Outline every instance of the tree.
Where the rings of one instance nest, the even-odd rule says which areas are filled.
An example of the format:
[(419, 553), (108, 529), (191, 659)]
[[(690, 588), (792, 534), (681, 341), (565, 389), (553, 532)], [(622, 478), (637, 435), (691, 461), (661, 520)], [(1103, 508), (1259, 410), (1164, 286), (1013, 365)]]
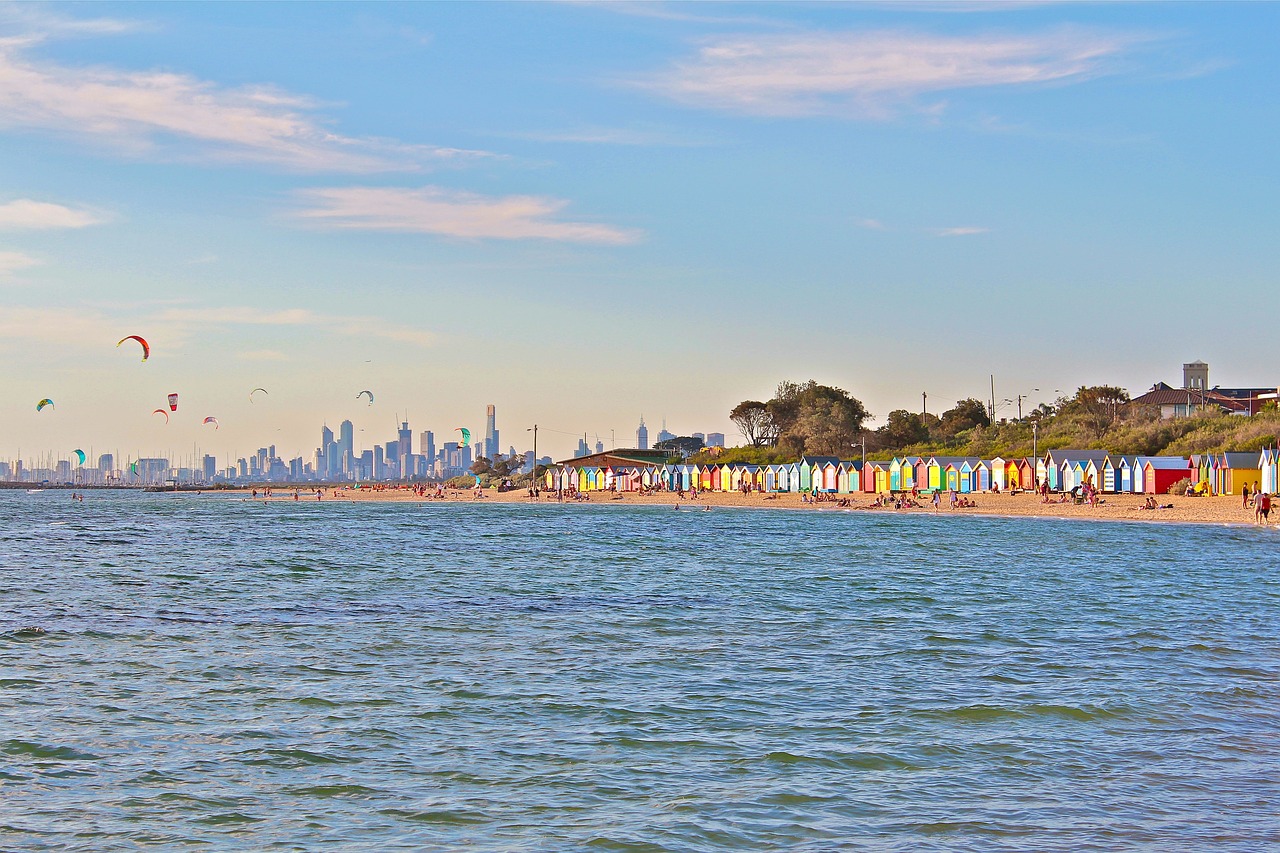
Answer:
[(786, 382), (779, 385), (779, 396), (768, 404), (779, 428), (778, 446), (799, 455), (803, 454), (844, 456), (861, 435), (864, 422), (869, 416), (862, 403), (841, 389), (822, 385), (812, 380), (802, 385)]
[(889, 413), (886, 424), (876, 431), (878, 441), (877, 445), (885, 449), (899, 449), (910, 445), (928, 441), (929, 431), (919, 415), (905, 410), (896, 410)]
[(490, 460), (486, 457), (482, 457), (477, 458), (472, 464), (469, 469), (473, 474), (484, 475), (493, 473), (494, 469)]
[(493, 473), (500, 477), (507, 477), (512, 474), (516, 473), (525, 465), (525, 460), (523, 456), (517, 454), (504, 457), (499, 457), (497, 461), (492, 464)]
[(1095, 438), (1101, 438), (1118, 419), (1121, 408), (1129, 402), (1130, 398), (1126, 390), (1113, 386), (1082, 386), (1070, 400), (1060, 407), (1061, 413), (1075, 420)]
[(953, 440), (960, 433), (978, 426), (986, 427), (992, 423), (984, 403), (972, 398), (968, 398), (957, 402), (956, 406), (942, 414), (938, 430), (939, 437), (945, 440)]
[(654, 449), (671, 451), (673, 455), (689, 456), (700, 451), (706, 446), (702, 439), (694, 437), (678, 437), (658, 442), (654, 445)]
[(776, 433), (772, 416), (766, 404), (759, 401), (743, 401), (730, 412), (730, 420), (734, 423), (751, 446), (758, 447), (776, 440)]

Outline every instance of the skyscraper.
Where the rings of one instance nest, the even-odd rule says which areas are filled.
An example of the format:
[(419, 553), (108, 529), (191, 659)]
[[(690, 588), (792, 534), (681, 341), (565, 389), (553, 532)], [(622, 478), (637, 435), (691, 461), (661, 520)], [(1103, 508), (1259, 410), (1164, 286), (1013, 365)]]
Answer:
[(349, 420), (344, 420), (339, 426), (338, 443), (342, 452), (347, 453), (354, 454), (354, 428), (353, 423)]
[(666, 427), (664, 417), (662, 427), (657, 436), (659, 443), (677, 438), (674, 434), (669, 432)]
[[(407, 421), (401, 423), (401, 427), (398, 431), (399, 447), (400, 458), (404, 460), (408, 459), (412, 452), (412, 434)], [(402, 468), (402, 476), (407, 476), (409, 472)]]
[(484, 453), (488, 458), (493, 459), (500, 453), (499, 433), (496, 427), (496, 410), (495, 405), (491, 404), (487, 406), (486, 415), (486, 426), (484, 444)]
[(432, 431), (425, 431), (420, 434), (420, 452), (425, 458), (429, 474), (436, 457), (436, 449), (434, 439), (434, 435)]
[(648, 437), (648, 431), (644, 423), (643, 416), (641, 416), (639, 425), (636, 433), (637, 439), (636, 447), (643, 450), (649, 448)]

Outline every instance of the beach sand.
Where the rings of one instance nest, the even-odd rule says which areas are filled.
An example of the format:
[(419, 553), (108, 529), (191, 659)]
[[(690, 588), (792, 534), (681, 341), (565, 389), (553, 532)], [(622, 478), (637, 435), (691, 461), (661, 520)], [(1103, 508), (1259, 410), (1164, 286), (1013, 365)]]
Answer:
[[(680, 499), (673, 493), (623, 493), (620, 497), (607, 492), (590, 492), (590, 501), (565, 501), (563, 506), (596, 505), (653, 506), (697, 511), (705, 507), (741, 507), (811, 511), (867, 512), (896, 515), (933, 514), (946, 517), (972, 515), (1060, 518), (1099, 521), (1136, 521), (1211, 524), (1253, 525), (1256, 521), (1253, 508), (1243, 509), (1240, 496), (1186, 497), (1156, 495), (1158, 503), (1171, 508), (1144, 509), (1144, 495), (1106, 495), (1098, 507), (1058, 502), (1055, 494), (1047, 505), (1037, 494), (979, 493), (965, 496), (977, 503), (975, 508), (950, 509), (947, 494), (942, 494), (940, 510), (933, 511), (927, 495), (921, 495), (921, 508), (896, 509), (870, 507), (873, 497), (862, 495), (848, 496), (852, 505), (842, 508), (834, 502), (806, 503), (799, 494), (752, 494), (701, 492), (696, 500)], [(448, 503), (533, 503), (524, 490), (501, 493), (486, 489), (483, 498), (475, 499), (473, 490), (446, 490), (444, 499), (419, 497), (410, 490), (393, 488), (379, 491), (347, 488), (326, 488), (322, 501)], [(270, 501), (293, 500), (292, 491), (275, 493)], [(557, 504), (554, 494), (543, 493), (537, 502)], [(300, 499), (316, 501), (315, 490), (300, 492)], [(1272, 513), (1271, 524), (1280, 522), (1280, 509)]]

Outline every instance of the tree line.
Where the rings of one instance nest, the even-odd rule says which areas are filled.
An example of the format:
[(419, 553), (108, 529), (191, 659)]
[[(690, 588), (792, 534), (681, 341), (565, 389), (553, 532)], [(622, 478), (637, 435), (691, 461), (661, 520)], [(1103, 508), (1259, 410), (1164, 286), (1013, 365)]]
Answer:
[(767, 464), (793, 461), (805, 455), (857, 458), (864, 448), (869, 458), (884, 459), (899, 455), (1025, 456), (1057, 448), (1102, 449), (1121, 454), (1148, 455), (1257, 450), (1276, 445), (1280, 430), (1280, 415), (1272, 403), (1261, 413), (1247, 419), (1214, 412), (1162, 421), (1158, 407), (1133, 404), (1124, 388), (1109, 385), (1081, 386), (1075, 393), (1041, 405), (1022, 418), (994, 421), (989, 407), (975, 398), (965, 398), (939, 415), (897, 409), (888, 414), (883, 425), (871, 431), (865, 427), (872, 417), (863, 404), (843, 389), (810, 381), (802, 383), (782, 381), (769, 401), (745, 400), (732, 409), (729, 416), (747, 443), (712, 456), (686, 444), (681, 451), (695, 453), (694, 460)]

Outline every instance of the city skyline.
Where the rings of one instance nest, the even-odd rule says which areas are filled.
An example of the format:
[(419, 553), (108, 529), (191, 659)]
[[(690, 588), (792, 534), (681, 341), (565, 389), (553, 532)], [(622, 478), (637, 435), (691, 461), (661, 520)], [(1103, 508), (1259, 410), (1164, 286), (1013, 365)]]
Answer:
[[(1274, 275), (1276, 117), (1266, 108), (1279, 76), (1269, 37), (1280, 22), (1275, 4), (714, 4), (0, 4), (0, 342), (8, 381), (0, 412), (0, 458), (95, 448), (238, 458), (267, 443), (307, 455), (316, 422), (352, 420), (356, 438), (430, 420), (438, 436), (462, 424), (487, 442), (484, 406), (497, 403), (509, 438), (539, 425), (539, 451), (567, 459), (582, 437), (634, 435), (639, 414), (669, 414), (676, 432), (735, 433), (727, 413), (742, 399), (768, 399), (779, 381), (812, 379), (848, 390), (881, 421), (891, 411), (986, 397), (994, 373), (997, 399), (1111, 383), (1138, 393), (1171, 376), (1169, 365), (1204, 358), (1231, 386), (1275, 386), (1270, 366), (1236, 353), (1264, 339), (1277, 304)], [(151, 342), (149, 359), (115, 342), (131, 334)], [(168, 423), (151, 414), (173, 392), (181, 398)], [(1236, 314), (1228, 333), (1203, 316)]]

